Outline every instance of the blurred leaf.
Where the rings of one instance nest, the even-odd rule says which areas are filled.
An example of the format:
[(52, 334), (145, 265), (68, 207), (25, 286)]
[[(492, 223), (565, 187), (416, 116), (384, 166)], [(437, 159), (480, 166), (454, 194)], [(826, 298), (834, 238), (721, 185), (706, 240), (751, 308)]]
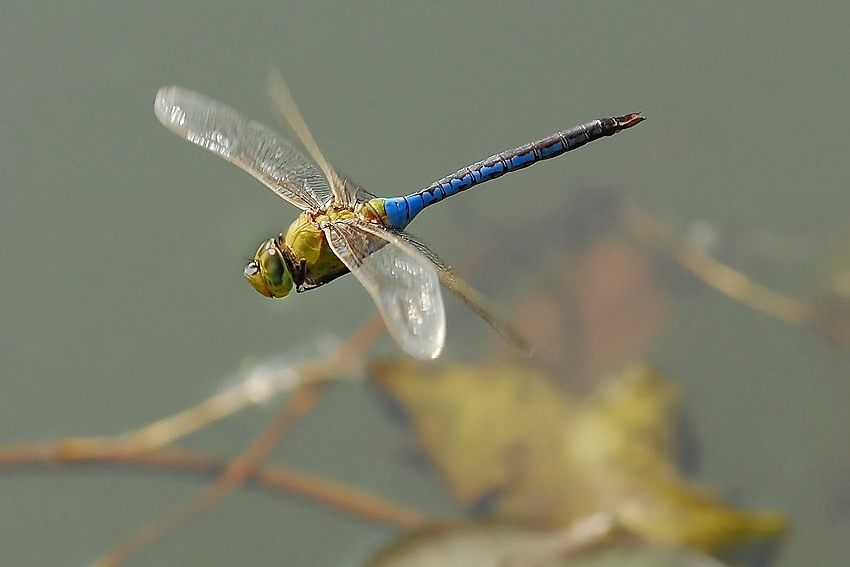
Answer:
[(593, 384), (598, 377), (621, 368), (625, 362), (647, 349), (666, 325), (670, 309), (668, 298), (656, 282), (652, 266), (635, 246), (617, 235), (599, 235), (580, 250), (575, 250), (569, 262), (552, 258), (548, 261), (547, 277), (539, 281), (524, 293), (515, 310), (513, 319), (520, 332), (534, 348), (536, 359), (556, 378), (569, 377), (570, 384)]
[(561, 455), (559, 435), (544, 433), (560, 431), (563, 424), (564, 411), (570, 404), (565, 393), (552, 388), (546, 376), (531, 368), (506, 365), (480, 367), (455, 365), (442, 368), (420, 365), (406, 359), (377, 364), (372, 369), (378, 381), (405, 409), (426, 451), (453, 491), (457, 499), (464, 503), (470, 503), (492, 490), (504, 487), (530, 474), (525, 468), (542, 455)]
[(497, 495), (492, 512), (497, 520), (560, 528), (600, 512), (609, 513), (624, 528), (653, 542), (714, 551), (743, 541), (768, 536), (783, 529), (786, 520), (774, 512), (753, 513), (728, 507), (679, 475), (669, 454), (673, 412), (678, 403), (678, 390), (668, 379), (648, 366), (637, 365), (581, 400), (574, 399), (533, 367), (509, 364), (435, 366), (404, 360), (379, 363), (372, 368), (378, 383), (404, 407), (424, 448), (459, 501), (467, 504), (493, 492)]
[(551, 566), (568, 567), (723, 567), (727, 565), (713, 558), (687, 549), (650, 545), (624, 546), (612, 546), (582, 554), (576, 557)]
[(378, 553), (366, 566), (371, 567), (639, 567), (725, 567), (721, 562), (688, 550), (652, 545), (619, 543), (598, 547), (599, 539), (593, 538), (583, 541), (573, 538), (570, 531), (546, 531), (482, 521), (452, 521), (431, 526), (403, 536)]
[(523, 549), (544, 545), (547, 539), (553, 537), (547, 533), (522, 528), (492, 524), (456, 523), (434, 525), (403, 536), (380, 553), (367, 563), (366, 567), (452, 567), (456, 566), (497, 567), (505, 567), (506, 557)]

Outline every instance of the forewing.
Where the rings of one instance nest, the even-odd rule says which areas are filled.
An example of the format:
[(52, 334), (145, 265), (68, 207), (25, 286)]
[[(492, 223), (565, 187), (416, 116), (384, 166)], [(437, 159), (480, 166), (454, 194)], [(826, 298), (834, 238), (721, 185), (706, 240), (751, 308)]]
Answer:
[(445, 339), (445, 314), (436, 266), (427, 257), (414, 247), (396, 238), (395, 234), (380, 226), (357, 219), (325, 224), (323, 229), (335, 253), (357, 278), (373, 299), (390, 333), (407, 353), (418, 358), (436, 358), (442, 350)]
[(247, 119), (229, 107), (190, 90), (172, 86), (160, 89), (156, 95), (154, 111), (158, 119), (173, 132), (235, 164), (256, 178), (280, 196), (303, 210), (323, 209), (331, 201), (332, 193), (328, 181), (317, 166), (284, 139), (264, 125)]
[(269, 94), (271, 99), (284, 121), (288, 125), (306, 150), (308, 154), (321, 170), (329, 181), (334, 203), (341, 206), (350, 207), (355, 204), (354, 195), (346, 186), (344, 177), (331, 166), (318, 146), (279, 70), (271, 65), (267, 78)]

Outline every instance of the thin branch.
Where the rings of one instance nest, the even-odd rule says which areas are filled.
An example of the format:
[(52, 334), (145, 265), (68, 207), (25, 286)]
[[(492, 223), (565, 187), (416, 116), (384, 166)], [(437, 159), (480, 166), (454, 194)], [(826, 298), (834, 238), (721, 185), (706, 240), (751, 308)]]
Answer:
[(777, 292), (762, 285), (743, 274), (716, 260), (700, 248), (693, 245), (646, 212), (635, 207), (630, 207), (624, 215), (624, 224), (631, 234), (643, 241), (667, 252), (682, 266), (712, 288), (754, 309), (790, 324), (799, 325), (809, 325), (815, 316), (809, 304)]
[[(52, 443), (40, 443), (0, 446), (0, 468), (43, 466), (54, 467), (69, 465), (86, 465), (125, 466), (191, 474), (220, 475), (233, 461), (222, 456), (179, 448), (158, 448), (142, 452), (128, 451), (124, 445), (108, 438), (94, 437), (90, 438), (65, 438)], [(373, 521), (410, 529), (421, 526), (427, 518), (419, 512), (359, 489), (280, 465), (264, 464), (245, 479), (247, 483), (271, 490), (291, 492), (301, 496), (314, 499), (333, 508)]]
[[(201, 491), (183, 505), (143, 526), (99, 559), (93, 567), (118, 567), (128, 558), (178, 526), (211, 509), (247, 479), (257, 472), (270, 454), (296, 422), (312, 408), (323, 390), (322, 386), (332, 377), (345, 372), (351, 365), (351, 360), (360, 360), (363, 353), (382, 331), (378, 320), (376, 316), (363, 325), (328, 358), (303, 365), (296, 372), (302, 385), (271, 422), (246, 450), (227, 465), (215, 482)], [(151, 436), (148, 427), (130, 436), (131, 442), (138, 438), (147, 440), (167, 438), (160, 423), (153, 429), (160, 432), (160, 436)], [(186, 412), (181, 412), (178, 418), (169, 420), (183, 425), (178, 431), (186, 431), (191, 419), (186, 419)], [(204, 410), (201, 417), (224, 414), (207, 411), (206, 404), (202, 404)]]

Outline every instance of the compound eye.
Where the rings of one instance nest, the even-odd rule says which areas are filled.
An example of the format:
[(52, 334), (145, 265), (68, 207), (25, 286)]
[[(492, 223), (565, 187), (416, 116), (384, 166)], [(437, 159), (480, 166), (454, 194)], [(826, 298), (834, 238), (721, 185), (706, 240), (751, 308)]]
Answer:
[(255, 290), (267, 297), (278, 298), (286, 296), (292, 289), (293, 283), (283, 254), (277, 247), (275, 241), (271, 239), (262, 244), (253, 258), (245, 266), (243, 272), (245, 277)]
[(270, 247), (259, 257), (259, 261), (262, 262), (262, 270), (269, 286), (274, 289), (282, 285), (289, 275), (281, 254), (275, 248)]

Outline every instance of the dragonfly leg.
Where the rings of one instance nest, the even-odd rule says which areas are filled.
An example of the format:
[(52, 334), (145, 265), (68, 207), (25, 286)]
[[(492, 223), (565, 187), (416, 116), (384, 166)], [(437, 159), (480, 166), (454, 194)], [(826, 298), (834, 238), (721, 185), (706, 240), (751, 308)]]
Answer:
[(304, 285), (307, 273), (305, 258), (298, 258), (290, 248), (282, 246), (281, 250), (283, 259), (290, 274), (297, 293), (305, 290)]

